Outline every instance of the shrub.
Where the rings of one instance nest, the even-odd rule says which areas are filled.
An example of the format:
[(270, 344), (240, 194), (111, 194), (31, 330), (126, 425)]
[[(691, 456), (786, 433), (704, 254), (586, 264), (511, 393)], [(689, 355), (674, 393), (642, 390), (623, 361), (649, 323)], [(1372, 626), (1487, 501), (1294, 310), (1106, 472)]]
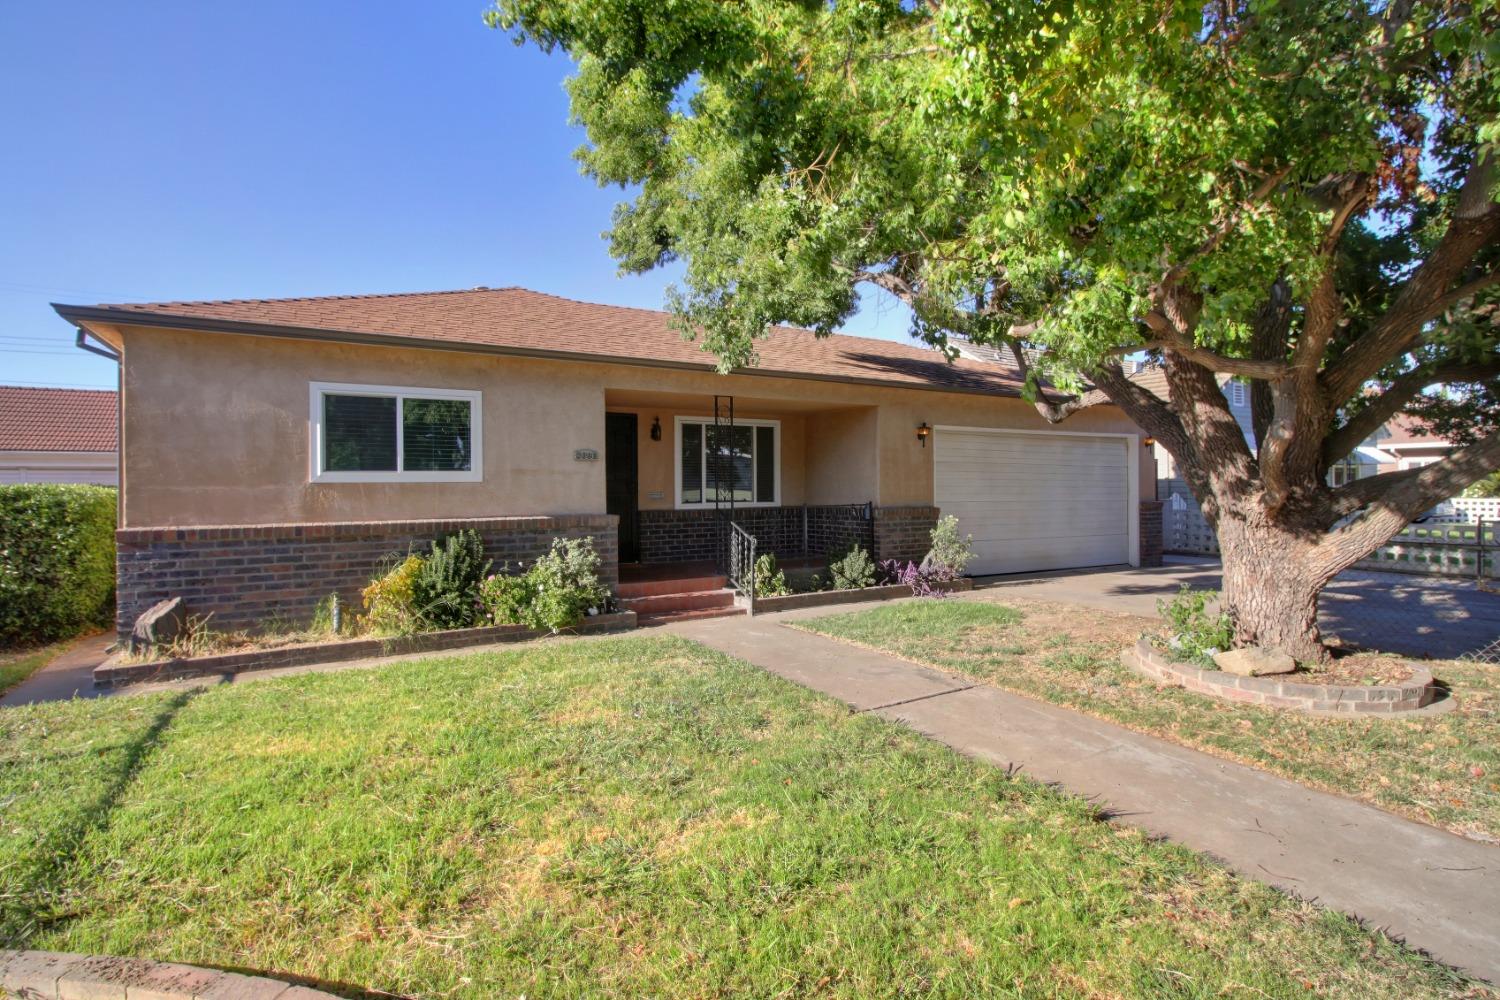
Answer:
[(772, 553), (765, 553), (757, 558), (754, 568), (754, 590), (756, 598), (783, 596), (791, 593), (783, 571), (778, 568), (775, 557)]
[(950, 580), (961, 576), (973, 557), (972, 536), (959, 537), (958, 520), (953, 514), (941, 517), (930, 533), (931, 546), (922, 563), (924, 569), (936, 570), (943, 569), (948, 572)]
[(840, 557), (830, 562), (828, 567), (834, 590), (861, 589), (873, 586), (876, 580), (877, 572), (876, 564), (868, 551), (857, 545), (853, 545)]
[(569, 540), (555, 539), (549, 552), (540, 558), (523, 575), (495, 574), (483, 579), (478, 591), (478, 601), (484, 619), (491, 624), (521, 624), (531, 628), (555, 631), (578, 623), (586, 615), (606, 610), (611, 599), (608, 590), (599, 579), (601, 563), (590, 538)]
[(1206, 667), (1213, 667), (1213, 654), (1231, 649), (1234, 635), (1233, 623), (1229, 615), (1223, 613), (1211, 618), (1207, 611), (1207, 605), (1218, 598), (1218, 592), (1210, 590), (1195, 591), (1185, 583), (1171, 601), (1157, 600), (1158, 611), (1167, 622), (1170, 631), (1167, 644), (1175, 654)]
[(882, 582), (909, 586), (914, 596), (922, 597), (943, 598), (950, 596), (950, 590), (946, 585), (956, 579), (956, 575), (943, 566), (929, 566), (926, 559), (921, 566), (913, 562), (893, 559), (883, 561), (879, 564)]
[(506, 575), (502, 573), (489, 576), (480, 584), (479, 599), (485, 621), (489, 624), (525, 624), (528, 610), (535, 600), (535, 588), (529, 574), (517, 575)]
[(112, 488), (80, 485), (22, 484), (0, 486), (0, 644), (27, 644), (54, 641), (109, 622), (113, 613), (117, 492)]
[(491, 565), (484, 558), (482, 540), (476, 531), (465, 529), (433, 542), (430, 554), (425, 559), (413, 583), (414, 598), (423, 618), (430, 628), (439, 629), (465, 628), (474, 625), (479, 615), (479, 588)]
[(424, 559), (412, 553), (373, 581), (362, 592), (366, 612), (360, 621), (362, 629), (379, 634), (408, 635), (421, 630), (425, 627), (415, 593), (417, 579), (423, 569)]

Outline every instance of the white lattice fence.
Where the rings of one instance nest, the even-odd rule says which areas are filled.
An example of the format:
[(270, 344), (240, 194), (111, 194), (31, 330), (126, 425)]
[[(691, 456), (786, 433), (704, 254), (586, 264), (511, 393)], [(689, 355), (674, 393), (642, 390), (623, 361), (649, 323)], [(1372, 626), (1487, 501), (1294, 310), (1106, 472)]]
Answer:
[[(1411, 525), (1365, 559), (1355, 565), (1359, 568), (1396, 572), (1456, 576), (1500, 578), (1500, 560), (1496, 554), (1497, 536), (1494, 523), (1487, 520), (1483, 523), (1484, 545), (1480, 546), (1480, 527), (1478, 523)], [(1478, 568), (1481, 557), (1484, 561), (1483, 573)]]
[(1500, 522), (1500, 497), (1482, 498), (1467, 498), (1459, 497), (1450, 501), (1454, 508), (1466, 516), (1464, 520), (1473, 521), (1482, 519), (1486, 522)]
[(1164, 551), (1169, 553), (1218, 555), (1220, 551), (1214, 531), (1208, 524), (1197, 505), (1178, 494), (1173, 494), (1163, 506), (1163, 531)]

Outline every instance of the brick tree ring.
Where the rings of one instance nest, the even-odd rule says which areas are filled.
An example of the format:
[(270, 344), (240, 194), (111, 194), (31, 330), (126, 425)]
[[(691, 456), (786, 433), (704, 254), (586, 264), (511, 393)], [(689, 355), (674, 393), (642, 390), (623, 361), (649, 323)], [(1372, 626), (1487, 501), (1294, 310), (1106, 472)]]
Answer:
[(126, 1000), (144, 996), (158, 1000), (336, 1000), (334, 994), (265, 977), (238, 974), (212, 969), (140, 959), (35, 951), (6, 951), (0, 951), (0, 996), (56, 1000), (60, 997), (87, 997), (91, 1000)]
[(1454, 707), (1453, 698), (1439, 699), (1439, 691), (1428, 668), (1410, 662), (1411, 677), (1400, 684), (1363, 686), (1302, 684), (1279, 680), (1272, 676), (1259, 677), (1239, 676), (1172, 660), (1143, 637), (1134, 646), (1126, 649), (1120, 658), (1126, 666), (1164, 686), (1179, 687), (1226, 701), (1306, 712), (1319, 715), (1393, 717), (1441, 712)]

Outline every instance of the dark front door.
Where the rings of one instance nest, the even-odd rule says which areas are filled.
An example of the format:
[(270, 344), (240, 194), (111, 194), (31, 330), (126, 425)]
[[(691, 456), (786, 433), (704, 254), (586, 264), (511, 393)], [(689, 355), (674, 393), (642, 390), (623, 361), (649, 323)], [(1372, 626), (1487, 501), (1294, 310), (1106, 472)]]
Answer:
[(638, 454), (637, 414), (606, 412), (606, 481), (607, 513), (619, 515), (618, 559), (621, 564), (639, 562)]

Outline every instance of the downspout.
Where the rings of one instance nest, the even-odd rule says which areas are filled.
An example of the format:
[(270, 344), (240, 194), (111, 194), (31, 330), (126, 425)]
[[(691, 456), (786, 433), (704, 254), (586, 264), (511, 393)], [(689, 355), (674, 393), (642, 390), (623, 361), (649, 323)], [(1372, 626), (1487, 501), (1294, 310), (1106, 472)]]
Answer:
[(76, 330), (75, 346), (81, 349), (116, 362), (117, 370), (116, 402), (117, 440), (116, 450), (117, 508), (116, 527), (124, 526), (124, 479), (125, 473), (122, 454), (124, 445), (122, 373), (120, 366), (122, 355), (101, 341), (101, 346), (96, 346), (87, 342), (90, 334), (80, 325)]
[(77, 327), (75, 346), (81, 349), (110, 359), (118, 363), (121, 359), (121, 355), (107, 346), (95, 346), (87, 342), (90, 335), (83, 327)]

